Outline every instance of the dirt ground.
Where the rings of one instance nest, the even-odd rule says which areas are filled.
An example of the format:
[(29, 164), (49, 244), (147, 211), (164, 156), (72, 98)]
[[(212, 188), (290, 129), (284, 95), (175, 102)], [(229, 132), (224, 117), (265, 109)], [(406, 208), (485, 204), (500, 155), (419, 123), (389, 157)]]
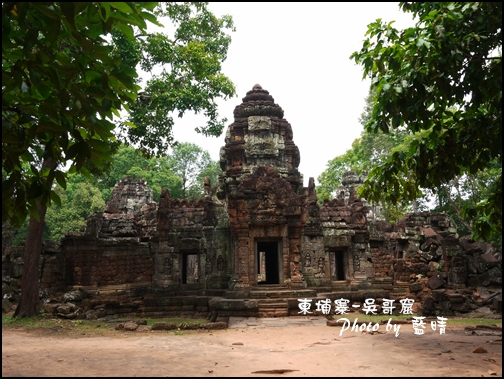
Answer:
[[(51, 333), (34, 330), (2, 330), (2, 376), (241, 376), (420, 376), (435, 377), (458, 376), (502, 376), (502, 346), (501, 337), (489, 336), (466, 336), (462, 327), (447, 328), (445, 336), (426, 328), (425, 335), (415, 335), (410, 325), (403, 325), (397, 338), (392, 331), (386, 333), (383, 325), (374, 335), (346, 330), (340, 335), (341, 327), (315, 326), (301, 326), (229, 329), (214, 331), (184, 331), (180, 336), (173, 332), (125, 332), (107, 336), (60, 336), (55, 332)], [(485, 349), (487, 353), (472, 353), (479, 347)], [(268, 370), (282, 370), (268, 373), (253, 373)]]

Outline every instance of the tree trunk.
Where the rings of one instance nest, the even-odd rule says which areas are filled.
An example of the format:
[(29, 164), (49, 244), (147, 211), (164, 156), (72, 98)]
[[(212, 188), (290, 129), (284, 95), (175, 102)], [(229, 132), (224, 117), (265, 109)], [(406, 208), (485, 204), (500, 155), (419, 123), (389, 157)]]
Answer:
[[(30, 215), (29, 229), (25, 245), (24, 262), (21, 286), (21, 292), (20, 299), (15, 311), (14, 317), (18, 318), (29, 317), (38, 315), (40, 310), (39, 287), (39, 270), (42, 247), (43, 228), (45, 223), (45, 215), (47, 210), (47, 206), (43, 205), (38, 200), (37, 205), (37, 211), (40, 221), (37, 221), (33, 215)], [(51, 158), (43, 160), (42, 169), (47, 167), (54, 169), (56, 165), (51, 164)]]

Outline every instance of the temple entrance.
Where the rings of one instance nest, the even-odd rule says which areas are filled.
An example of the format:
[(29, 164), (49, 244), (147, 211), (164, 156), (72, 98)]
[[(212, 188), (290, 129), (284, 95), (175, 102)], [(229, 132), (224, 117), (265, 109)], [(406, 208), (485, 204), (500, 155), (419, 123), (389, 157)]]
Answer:
[(346, 275), (347, 271), (348, 261), (345, 251), (331, 251), (330, 254), (331, 280), (335, 281), (339, 281), (346, 280)]
[(197, 283), (199, 278), (198, 254), (192, 253), (182, 253), (182, 284)]
[(279, 252), (279, 243), (275, 241), (269, 242), (257, 242), (256, 257), (256, 262), (257, 284), (280, 284), (279, 259), (280, 261)]

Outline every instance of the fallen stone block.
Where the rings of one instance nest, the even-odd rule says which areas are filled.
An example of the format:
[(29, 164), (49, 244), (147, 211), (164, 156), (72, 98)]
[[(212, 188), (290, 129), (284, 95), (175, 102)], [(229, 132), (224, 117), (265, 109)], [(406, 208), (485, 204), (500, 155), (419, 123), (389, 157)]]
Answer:
[(2, 312), (5, 313), (9, 312), (12, 309), (12, 305), (8, 299), (2, 299)]
[(199, 324), (198, 327), (200, 329), (216, 330), (223, 329), (227, 329), (228, 327), (228, 323), (226, 322), (220, 321), (222, 322), (214, 322), (202, 324)]
[(145, 325), (139, 325), (137, 329), (135, 330), (138, 332), (148, 332), (152, 329), (149, 326)]
[(82, 301), (82, 295), (81, 291), (72, 291), (68, 292), (63, 295), (63, 299), (65, 303), (72, 302), (77, 302)]
[(176, 329), (178, 328), (176, 324), (172, 323), (162, 322), (156, 322), (151, 326), (151, 330), (171, 330)]
[(59, 307), (63, 304), (59, 303), (47, 303), (42, 306), (42, 308), (43, 312), (48, 315), (55, 315), (57, 312), (58, 307)]
[(129, 331), (135, 331), (138, 327), (138, 325), (134, 322), (128, 322), (124, 323), (124, 330)]
[(443, 287), (446, 283), (439, 273), (429, 278), (427, 285), (433, 290), (439, 289), (439, 288)]
[(410, 292), (418, 292), (422, 290), (423, 288), (422, 284), (420, 283), (412, 283), (414, 284), (410, 284), (409, 287)]

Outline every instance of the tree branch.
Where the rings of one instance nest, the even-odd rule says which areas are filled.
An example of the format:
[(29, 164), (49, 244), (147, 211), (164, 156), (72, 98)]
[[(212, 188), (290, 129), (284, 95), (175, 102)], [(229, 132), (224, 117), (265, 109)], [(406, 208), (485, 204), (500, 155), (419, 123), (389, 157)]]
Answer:
[(455, 203), (448, 192), (445, 187), (441, 187), (443, 191), (444, 191), (451, 206), (454, 210), (456, 212), (457, 216), (462, 224), (469, 230), (471, 234), (473, 233), (473, 229), (471, 225), (466, 222), (461, 215), (460, 210), (456, 205)]

